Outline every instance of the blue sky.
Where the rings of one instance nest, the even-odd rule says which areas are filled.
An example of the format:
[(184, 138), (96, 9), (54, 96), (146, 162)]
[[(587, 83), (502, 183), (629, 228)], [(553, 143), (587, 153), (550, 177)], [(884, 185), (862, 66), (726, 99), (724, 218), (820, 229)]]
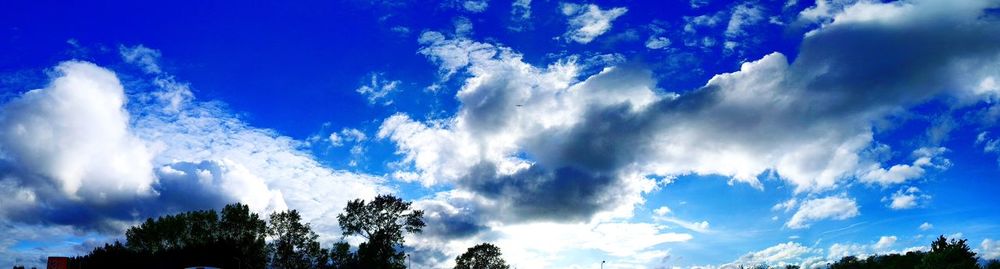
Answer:
[(447, 268), (463, 250), (482, 241), (500, 245), (509, 263), (518, 268), (596, 268), (605, 259), (607, 268), (723, 268), (739, 264), (797, 264), (814, 269), (841, 256), (901, 252), (927, 246), (936, 235), (966, 238), (983, 259), (1000, 258), (998, 192), (1000, 69), (1000, 18), (998, 1), (705, 0), (637, 1), (453, 0), (432, 2), (337, 0), (288, 3), (174, 3), (10, 1), (0, 4), (0, 195), (0, 264), (43, 264), (45, 255), (79, 255), (100, 244), (120, 238), (124, 228), (148, 217), (242, 202), (263, 213), (290, 208), (301, 210), (326, 245), (341, 239), (335, 216), (349, 200), (393, 192), (427, 212), (428, 230), (406, 239), (415, 264)]

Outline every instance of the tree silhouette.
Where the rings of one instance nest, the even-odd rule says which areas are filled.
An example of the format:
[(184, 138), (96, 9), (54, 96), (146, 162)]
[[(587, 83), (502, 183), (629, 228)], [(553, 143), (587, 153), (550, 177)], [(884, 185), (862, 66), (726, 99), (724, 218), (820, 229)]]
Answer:
[(988, 261), (984, 267), (982, 268), (987, 269), (1000, 269), (1000, 260), (995, 259), (991, 259), (993, 260)]
[[(925, 269), (976, 269), (980, 268), (977, 263), (976, 254), (972, 252), (964, 239), (958, 240), (949, 240), (941, 236), (931, 243), (931, 252), (913, 251), (902, 254), (874, 255), (862, 260), (852, 256), (843, 257), (838, 261), (830, 265), (829, 269), (910, 269), (914, 268)], [(995, 268), (1000, 269), (1000, 262), (993, 264), (988, 263), (981, 268)]]
[(252, 213), (246, 205), (238, 204), (226, 205), (221, 212), (221, 217), (214, 210), (194, 211), (164, 216), (154, 219), (150, 218), (141, 224), (130, 228), (126, 232), (126, 244), (117, 242), (96, 248), (86, 256), (70, 259), (70, 268), (181, 268), (195, 266), (209, 266), (229, 268), (263, 268), (267, 265), (265, 242), (266, 223), (256, 214)]
[(509, 267), (501, 256), (502, 256), (500, 248), (488, 243), (483, 243), (470, 248), (464, 253), (456, 258), (456, 264), (455, 269), (508, 269)]
[(268, 243), (267, 248), (271, 255), (270, 259), (272, 268), (287, 269), (298, 269), (324, 267), (328, 264), (328, 255), (320, 246), (317, 235), (311, 230), (310, 225), (301, 223), (301, 217), (295, 209), (290, 211), (271, 213), (267, 231), (272, 240)]
[(977, 264), (976, 255), (968, 246), (965, 239), (956, 240), (952, 239), (950, 241), (943, 236), (941, 236), (931, 244), (932, 249), (927, 255), (923, 257), (922, 262), (917, 268), (924, 269), (975, 269), (979, 268)]
[(267, 224), (256, 213), (252, 213), (247, 205), (239, 204), (231, 204), (226, 206), (221, 212), (221, 219), (219, 224), (221, 240), (220, 244), (224, 246), (230, 246), (236, 248), (239, 254), (235, 259), (239, 268), (265, 268), (267, 261), (267, 255), (265, 239), (267, 231)]
[(332, 268), (348, 269), (353, 268), (359, 268), (359, 262), (356, 255), (350, 252), (350, 245), (345, 242), (337, 242), (331, 249), (331, 253), (330, 255), (332, 263)]
[(362, 268), (384, 269), (394, 268), (404, 268), (405, 253), (400, 250), (404, 241), (403, 232), (419, 233), (425, 225), (422, 219), (424, 211), (411, 209), (411, 203), (390, 195), (379, 195), (372, 201), (368, 203), (360, 199), (348, 202), (344, 213), (338, 215), (338, 221), (343, 231), (343, 235), (360, 235), (368, 240), (359, 246), (356, 257), (359, 264)]

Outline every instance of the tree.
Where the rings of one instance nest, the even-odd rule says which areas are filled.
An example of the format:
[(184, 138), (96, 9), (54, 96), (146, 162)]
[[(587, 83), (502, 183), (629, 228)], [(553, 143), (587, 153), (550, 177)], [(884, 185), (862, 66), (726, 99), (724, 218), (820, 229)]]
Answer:
[(267, 259), (265, 239), (266, 233), (266, 223), (256, 214), (251, 212), (247, 206), (238, 203), (225, 206), (219, 215), (213, 210), (193, 211), (148, 219), (139, 225), (129, 228), (126, 232), (127, 244), (117, 242), (96, 248), (87, 255), (70, 259), (71, 268), (83, 267), (96, 268), (181, 268), (193, 266), (210, 266), (228, 268), (265, 268)]
[(342, 241), (334, 244), (331, 250), (331, 254), (330, 255), (332, 263), (332, 268), (346, 269), (355, 268), (360, 268), (358, 262), (356, 255), (350, 252), (350, 245), (347, 243)]
[(968, 246), (965, 239), (956, 240), (952, 239), (950, 241), (943, 236), (939, 236), (939, 238), (932, 243), (931, 250), (927, 255), (923, 257), (921, 264), (916, 268), (925, 269), (978, 269), (976, 255)]
[(360, 266), (364, 268), (384, 269), (393, 268), (404, 268), (405, 253), (399, 250), (404, 242), (403, 232), (419, 233), (425, 225), (422, 218), (424, 211), (411, 209), (411, 203), (390, 195), (378, 195), (370, 204), (360, 199), (348, 202), (344, 213), (338, 215), (338, 221), (343, 231), (343, 236), (356, 235), (364, 237), (368, 241), (360, 245), (356, 256)]
[(268, 245), (268, 250), (271, 255), (270, 259), (272, 268), (287, 269), (312, 268), (326, 266), (328, 261), (328, 256), (317, 241), (318, 237), (311, 229), (308, 223), (305, 224), (301, 223), (301, 217), (295, 209), (289, 211), (272, 213), (267, 231), (272, 240)]
[(501, 256), (502, 256), (500, 248), (488, 243), (483, 243), (470, 248), (464, 253), (456, 258), (456, 264), (455, 269), (508, 269), (509, 267)]
[(1000, 260), (994, 259), (993, 259), (989, 261), (982, 267), (985, 269), (1000, 269)]
[(236, 249), (237, 255), (233, 257), (236, 261), (239, 268), (266, 268), (267, 254), (265, 239), (267, 232), (267, 224), (256, 213), (252, 213), (247, 205), (239, 204), (231, 204), (226, 206), (221, 212), (221, 219), (219, 223), (220, 242), (218, 244)]
[(829, 269), (856, 269), (863, 268), (862, 266), (863, 260), (859, 260), (856, 256), (844, 256), (839, 261), (834, 263), (830, 265)]

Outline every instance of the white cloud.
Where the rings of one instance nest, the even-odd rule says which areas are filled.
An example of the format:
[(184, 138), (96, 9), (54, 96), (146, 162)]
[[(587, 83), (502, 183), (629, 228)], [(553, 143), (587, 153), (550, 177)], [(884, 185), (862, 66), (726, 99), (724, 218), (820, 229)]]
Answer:
[(511, 6), (511, 18), (512, 24), (508, 26), (508, 29), (519, 32), (531, 27), (530, 19), (532, 14), (531, 9), (531, 0), (513, 0)]
[(780, 266), (797, 264), (803, 261), (806, 255), (813, 254), (818, 251), (794, 242), (787, 242), (778, 244), (756, 252), (751, 252), (739, 258), (733, 265), (747, 265), (754, 266), (762, 264)]
[(933, 225), (927, 222), (923, 222), (918, 228), (922, 231), (926, 231), (929, 230), (933, 228)]
[(664, 216), (670, 213), (671, 211), (671, 209), (665, 206), (663, 206), (654, 210), (654, 214), (655, 214), (658, 216)]
[(947, 169), (950, 165), (950, 161), (939, 156), (947, 151), (944, 147), (930, 148), (925, 148), (916, 149), (912, 154), (914, 160), (912, 164), (900, 164), (894, 165), (888, 169), (881, 168), (878, 164), (873, 164), (870, 170), (859, 177), (862, 182), (879, 184), (885, 186), (903, 183), (910, 180), (922, 177), (924, 175), (927, 168)]
[[(666, 243), (686, 242), (693, 238), (690, 234), (663, 232), (661, 227), (655, 225), (643, 223), (602, 223), (583, 225), (540, 223), (538, 224), (514, 225), (500, 228), (501, 238), (496, 244), (505, 250), (504, 254), (513, 265), (522, 268), (549, 268), (558, 254), (568, 250), (581, 249), (590, 249), (602, 251), (612, 256), (625, 258), (634, 256), (652, 247)], [(517, 264), (523, 261), (531, 264)]]
[(788, 222), (786, 222), (786, 226), (793, 229), (799, 229), (808, 227), (811, 222), (829, 219), (838, 220), (842, 220), (854, 217), (859, 215), (857, 203), (852, 199), (842, 196), (831, 196), (827, 197), (803, 201), (801, 205)]
[[(242, 202), (259, 212), (264, 213), (289, 207), (298, 209), (325, 241), (340, 237), (335, 217), (349, 199), (368, 198), (391, 190), (381, 186), (382, 178), (326, 168), (300, 149), (304, 143), (279, 135), (271, 130), (250, 127), (226, 110), (222, 104), (196, 101), (186, 86), (175, 81), (172, 76), (159, 72), (149, 80), (136, 82), (151, 90), (128, 96), (113, 72), (89, 63), (70, 61), (59, 65), (49, 87), (25, 93), (3, 105), (0, 120), (0, 147), (4, 151), (0, 163), (16, 162), (23, 170), (5, 170), (0, 183), (0, 194), (11, 198), (0, 205), (1, 217), (27, 223), (69, 224), (85, 231), (97, 230), (117, 233), (135, 221), (162, 214), (195, 209), (218, 208), (227, 203)], [(364, 140), (363, 133), (347, 130), (344, 135)], [(52, 216), (64, 216), (72, 210), (74, 218), (44, 219)], [(141, 67), (151, 62), (133, 62)], [(125, 108), (137, 110), (131, 116)]]
[(685, 233), (669, 232), (669, 228), (659, 224), (622, 221), (595, 221), (579, 223), (532, 222), (515, 224), (481, 220), (475, 218), (493, 219), (483, 215), (488, 213), (474, 207), (490, 206), (466, 191), (455, 190), (436, 194), (434, 198), (416, 201), (414, 205), (424, 210), (428, 227), (423, 234), (411, 238), (416, 251), (413, 257), (421, 257), (413, 263), (436, 268), (453, 266), (454, 258), (470, 246), (486, 240), (502, 248), (504, 257), (513, 267), (526, 268), (548, 268), (567, 265), (553, 263), (561, 256), (580, 251), (599, 251), (608, 255), (609, 265), (613, 261), (626, 261), (634, 263), (638, 259), (646, 260), (652, 256), (665, 256), (664, 252), (656, 249), (663, 244), (688, 242), (693, 239), (692, 235)]
[(689, 3), (692, 9), (693, 8), (699, 8), (706, 5), (710, 3), (710, 0), (690, 0)]
[[(924, 40), (936, 40), (937, 36), (918, 21), (880, 25), (858, 20), (866, 28), (834, 23), (824, 26), (806, 38), (794, 63), (778, 52), (742, 65), (738, 72), (715, 75), (704, 87), (684, 94), (663, 93), (656, 89), (648, 71), (611, 66), (592, 76), (577, 78), (582, 68), (573, 55), (546, 66), (529, 65), (512, 49), (459, 37), (450, 39), (437, 32), (423, 33), (420, 52), (438, 64), (444, 80), (461, 70), (469, 75), (455, 95), (461, 105), (453, 116), (419, 121), (401, 113), (384, 120), (377, 136), (394, 141), (408, 172), (420, 173), (423, 183), (430, 185), (447, 182), (489, 198), (509, 202), (519, 210), (534, 210), (527, 201), (548, 205), (570, 195), (537, 195), (565, 179), (558, 175), (574, 174), (581, 196), (591, 200), (572, 211), (558, 211), (580, 217), (609, 209), (593, 202), (607, 198), (600, 205), (624, 205), (623, 201), (641, 201), (642, 190), (651, 190), (647, 176), (673, 176), (683, 174), (720, 175), (761, 188), (758, 176), (770, 172), (794, 186), (796, 193), (832, 190), (881, 167), (880, 160), (865, 153), (875, 146), (872, 123), (943, 94), (964, 95), (971, 88), (979, 87), (952, 76), (971, 59), (995, 57), (994, 50), (975, 52), (959, 48), (940, 50), (908, 37), (851, 40), (856, 46), (834, 46), (859, 35), (851, 31), (867, 31), (865, 36), (889, 36), (920, 30)], [(872, 91), (869, 74), (899, 68), (899, 63), (870, 64), (855, 59), (884, 56), (888, 59), (913, 59), (918, 51), (922, 61), (904, 65), (926, 76), (917, 83), (912, 75), (880, 76), (878, 91)], [(826, 216), (812, 214), (811, 206), (801, 206), (788, 225), (797, 227)], [(957, 37), (965, 45), (990, 43), (981, 33), (993, 30), (984, 26)], [(811, 201), (851, 201), (830, 219), (857, 215), (854, 201), (840, 196)], [(912, 166), (930, 167), (924, 156), (919, 156)], [(865, 180), (895, 182), (895, 177), (872, 177)], [(603, 141), (633, 141), (627, 144), (598, 142)], [(915, 155), (925, 151), (933, 153), (938, 149), (920, 149)]]
[(996, 259), (1000, 259), (1000, 242), (995, 241), (991, 239), (987, 238), (982, 241), (980, 245), (980, 248), (975, 251), (981, 259), (982, 258), (988, 260)]
[[(340, 237), (336, 217), (348, 201), (356, 198), (369, 199), (379, 193), (392, 192), (380, 183), (384, 180), (379, 177), (331, 169), (324, 166), (299, 148), (305, 143), (278, 134), (271, 130), (251, 127), (214, 103), (208, 102), (194, 102), (189, 104), (177, 115), (153, 115), (136, 119), (134, 126), (136, 134), (160, 150), (153, 161), (160, 166), (173, 164), (179, 161), (195, 163), (210, 162), (224, 162), (228, 168), (240, 167), (241, 173), (220, 173), (227, 175), (259, 178), (271, 190), (281, 193), (284, 204), (301, 212), (304, 220), (313, 223), (313, 227), (324, 241)], [(240, 182), (241, 179), (220, 179), (220, 182)], [(255, 193), (259, 190), (241, 190), (237, 193)], [(254, 185), (236, 184), (249, 189)]]
[(747, 35), (745, 27), (753, 25), (760, 22), (765, 18), (761, 7), (749, 4), (744, 4), (734, 7), (730, 20), (729, 20), (725, 31), (725, 35), (730, 38), (734, 38)]
[[(151, 186), (155, 180), (150, 162), (153, 153), (144, 142), (133, 135), (129, 126), (129, 113), (125, 111), (126, 97), (117, 76), (108, 70), (86, 62), (68, 61), (55, 66), (56, 75), (47, 87), (26, 92), (0, 108), (0, 164), (6, 167), (2, 173), (3, 180), (14, 187), (5, 191), (17, 191), (17, 197), (29, 200), (24, 202), (85, 204), (94, 206), (119, 202), (154, 195)], [(12, 210), (4, 204), (0, 211)]]
[(208, 205), (219, 205), (235, 202), (239, 202), (245, 204), (255, 212), (273, 212), (287, 209), (282, 193), (267, 186), (264, 180), (250, 172), (247, 168), (240, 164), (227, 159), (220, 160), (208, 160), (197, 163), (185, 162), (176, 162), (164, 165), (155, 170), (158, 177), (157, 190), (161, 200), (170, 200), (169, 204), (179, 208), (170, 208), (163, 211), (180, 211), (199, 208)]
[(625, 14), (629, 10), (624, 7), (619, 7), (603, 10), (599, 6), (592, 4), (582, 5), (567, 3), (562, 3), (561, 8), (562, 13), (569, 18), (568, 22), (569, 28), (564, 37), (570, 40), (583, 44), (589, 43), (595, 38), (610, 30), (612, 26), (612, 21)]
[(401, 82), (398, 80), (387, 80), (384, 78), (384, 74), (376, 73), (372, 73), (370, 76), (370, 80), (369, 84), (363, 85), (355, 90), (360, 94), (365, 95), (370, 104), (375, 104), (384, 99), (383, 105), (389, 105), (394, 102), (386, 97), (395, 91)]
[[(859, 214), (857, 202), (845, 196), (811, 197), (853, 183), (883, 162), (867, 153), (878, 145), (873, 124), (939, 96), (967, 96), (984, 73), (962, 72), (977, 64), (990, 64), (998, 55), (990, 35), (996, 29), (976, 21), (977, 15), (957, 22), (942, 14), (920, 18), (906, 10), (890, 14), (902, 22), (886, 23), (858, 20), (825, 25), (805, 38), (793, 62), (778, 52), (742, 65), (739, 71), (716, 75), (701, 88), (680, 94), (657, 90), (649, 72), (624, 66), (606, 67), (590, 77), (580, 73), (604, 67), (579, 64), (579, 56), (568, 56), (548, 65), (525, 64), (521, 55), (509, 48), (428, 31), (421, 36), (421, 52), (439, 66), (443, 81), (462, 71), (465, 75), (455, 96), (460, 104), (455, 114), (422, 120), (400, 113), (384, 120), (377, 137), (395, 142), (402, 172), (419, 174), (424, 185), (449, 184), (492, 206), (484, 218), (506, 224), (547, 220), (587, 222), (599, 214), (631, 207), (643, 201), (642, 194), (655, 189), (654, 176), (699, 175), (721, 175), (762, 189), (760, 175), (774, 175), (792, 185), (795, 193), (809, 193), (785, 226), (801, 229), (819, 220), (851, 218)], [(926, 42), (948, 37), (961, 47), (941, 49)], [(957, 25), (968, 26), (967, 32), (934, 31)], [(927, 19), (941, 19), (942, 25), (922, 23)], [(872, 73), (885, 74), (872, 86)], [(578, 189), (555, 188), (568, 182)], [(866, 60), (875, 57), (886, 60), (876, 64)], [(892, 59), (920, 59), (903, 63)], [(573, 209), (559, 206), (573, 203)]]
[(790, 198), (792, 199), (786, 200), (787, 201), (781, 203), (775, 204), (772, 208), (773, 211), (783, 210), (784, 212), (788, 212), (793, 209), (798, 205), (798, 199), (794, 198)]
[(720, 23), (724, 14), (720, 12), (712, 15), (701, 15), (693, 17), (684, 17), (685, 23), (684, 28), (684, 32), (687, 33), (692, 34), (696, 33), (698, 28), (712, 27)]
[(897, 240), (897, 236), (881, 236), (880, 238), (873, 247), (875, 249), (879, 250), (883, 250), (888, 249), (888, 248), (893, 246)]
[(488, 8), (489, 4), (490, 3), (486, 0), (467, 0), (463, 2), (462, 7), (467, 11), (474, 13), (479, 13), (483, 12)]
[(858, 244), (847, 244), (835, 243), (829, 247), (828, 254), (827, 258), (831, 260), (838, 260), (843, 257), (850, 256), (854, 256), (863, 259), (871, 255), (869, 248), (869, 246)]
[(891, 209), (898, 210), (914, 208), (923, 203), (931, 198), (930, 196), (925, 194), (921, 194), (920, 190), (915, 187), (909, 187), (905, 189), (901, 189), (897, 191), (892, 195), (891, 199), (887, 198), (883, 198), (883, 201), (891, 200), (889, 206)]
[(464, 17), (457, 17), (453, 19), (453, 23), (455, 30), (455, 34), (459, 36), (466, 36), (472, 33), (473, 29), (473, 24), (468, 18)]
[(653, 211), (654, 214), (653, 219), (659, 222), (666, 222), (674, 224), (682, 227), (682, 228), (701, 233), (705, 233), (710, 232), (709, 227), (709, 221), (687, 221), (670, 215), (672, 211), (671, 209), (665, 206), (663, 206), (658, 208)]
[(328, 137), (329, 142), (330, 141), (331, 145), (336, 147), (343, 146), (345, 142), (352, 142), (356, 143), (361, 142), (367, 140), (367, 135), (363, 132), (357, 129), (353, 128), (345, 128), (340, 131), (331, 133)]
[(664, 37), (654, 37), (652, 36), (646, 41), (645, 46), (650, 49), (662, 49), (667, 48), (670, 46), (671, 42), (668, 38)]
[(844, 8), (858, 2), (857, 0), (816, 0), (814, 6), (802, 10), (799, 14), (799, 20), (810, 22), (826, 22), (832, 19), (837, 14), (843, 11)]
[(158, 63), (161, 53), (157, 50), (150, 49), (142, 45), (138, 45), (131, 47), (127, 47), (123, 45), (119, 45), (119, 52), (125, 62), (139, 66), (146, 72), (150, 74), (158, 74), (162, 72)]

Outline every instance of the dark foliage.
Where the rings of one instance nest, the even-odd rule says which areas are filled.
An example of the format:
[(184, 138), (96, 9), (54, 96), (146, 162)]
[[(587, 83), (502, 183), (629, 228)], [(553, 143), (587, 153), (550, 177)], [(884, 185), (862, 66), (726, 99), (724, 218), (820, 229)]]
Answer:
[(86, 255), (69, 259), (69, 268), (178, 268), (197, 267), (297, 269), (301, 268), (382, 269), (403, 269), (406, 256), (402, 249), (404, 233), (420, 233), (425, 225), (422, 218), (424, 212), (410, 209), (412, 204), (390, 195), (380, 195), (370, 203), (360, 200), (349, 202), (344, 213), (338, 216), (338, 220), (344, 231), (344, 235), (359, 235), (367, 239), (353, 253), (350, 245), (344, 242), (335, 243), (330, 250), (321, 248), (318, 237), (311, 229), (309, 223), (303, 223), (297, 210), (272, 213), (267, 223), (245, 205), (237, 204), (227, 205), (218, 215), (215, 210), (193, 211), (151, 219), (127, 230), (125, 244), (117, 242), (96, 248)]
[(403, 232), (420, 233), (425, 225), (423, 221), (423, 210), (411, 210), (411, 203), (390, 195), (379, 195), (369, 203), (359, 199), (349, 202), (343, 214), (338, 215), (338, 221), (343, 231), (343, 235), (360, 235), (368, 240), (359, 246), (356, 254), (347, 256), (346, 251), (335, 250), (331, 257), (345, 259), (340, 262), (348, 264), (355, 262), (360, 268), (383, 269), (398, 269), (405, 268), (405, 254), (401, 249), (404, 241)]
[[(902, 255), (898, 254), (878, 255), (872, 256), (862, 260), (852, 256), (843, 257), (838, 261), (830, 265), (830, 269), (910, 269), (914, 268), (925, 269), (976, 269), (980, 268), (977, 264), (976, 255), (968, 246), (965, 239), (957, 240), (949, 240), (941, 236), (932, 243), (930, 252), (909, 252)], [(989, 263), (982, 268), (991, 268)], [(1000, 269), (1000, 263), (994, 266)]]
[(1000, 260), (994, 259), (989, 261), (988, 261), (984, 267), (983, 265), (983, 268), (988, 269), (1000, 269)]
[(131, 228), (126, 232), (127, 244), (117, 242), (96, 248), (86, 256), (71, 258), (70, 263), (71, 269), (80, 266), (94, 268), (181, 268), (195, 266), (208, 266), (228, 268), (266, 268), (266, 256), (264, 241), (266, 225), (257, 214), (251, 213), (247, 205), (231, 204), (222, 209), (221, 220), (214, 210), (189, 212), (161, 217), (155, 220), (149, 219), (141, 225)]
[(470, 248), (464, 253), (456, 258), (456, 264), (455, 269), (507, 269), (509, 268), (502, 256), (500, 248), (488, 243), (483, 243)]
[(311, 230), (310, 225), (301, 223), (301, 217), (296, 210), (287, 211), (271, 214), (268, 230), (268, 235), (273, 240), (267, 245), (267, 249), (271, 255), (270, 260), (272, 268), (285, 269), (301, 269), (323, 267), (328, 265), (329, 257), (326, 250), (322, 249), (318, 240), (318, 236)]

